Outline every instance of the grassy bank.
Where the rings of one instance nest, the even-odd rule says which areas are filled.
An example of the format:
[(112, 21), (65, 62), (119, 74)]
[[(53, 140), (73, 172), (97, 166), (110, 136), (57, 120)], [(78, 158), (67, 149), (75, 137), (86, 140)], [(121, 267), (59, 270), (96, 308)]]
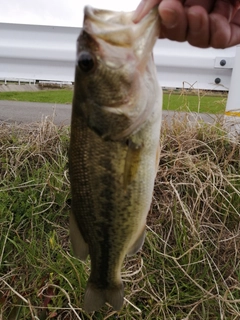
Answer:
[[(185, 91), (178, 92), (170, 91), (164, 92), (163, 101), (163, 110), (173, 110), (178, 111), (206, 113), (215, 114), (220, 113), (224, 113), (226, 105), (226, 94), (221, 94), (216, 96), (212, 96), (207, 94), (203, 91), (197, 94), (192, 94), (185, 90)], [(71, 104), (72, 100), (72, 96), (73, 92), (70, 90), (63, 89), (59, 90), (50, 90), (33, 92), (0, 92), (0, 100), (24, 101), (35, 102), (45, 102), (61, 104)]]
[[(185, 123), (175, 121), (171, 127), (164, 126), (162, 130), (161, 143), (161, 155), (158, 174), (155, 185), (154, 198), (148, 219), (147, 236), (142, 252), (126, 260), (123, 270), (123, 276), (125, 287), (125, 304), (117, 319), (202, 320), (235, 320), (240, 318), (240, 150), (240, 141), (230, 141), (220, 124), (189, 126)], [(90, 317), (81, 310), (84, 291), (89, 273), (89, 261), (82, 263), (73, 257), (69, 242), (68, 224), (69, 202), (70, 198), (67, 159), (69, 127), (55, 127), (47, 118), (43, 123), (32, 125), (12, 125), (4, 123), (0, 125), (0, 306), (0, 318), (5, 320), (48, 319), (116, 319), (117, 314), (107, 306)]]

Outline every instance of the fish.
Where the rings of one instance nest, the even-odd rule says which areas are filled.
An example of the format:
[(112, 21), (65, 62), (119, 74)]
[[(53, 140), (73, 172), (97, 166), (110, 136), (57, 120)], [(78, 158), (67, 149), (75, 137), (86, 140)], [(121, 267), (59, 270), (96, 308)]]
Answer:
[(116, 312), (122, 308), (124, 301), (124, 288), (121, 276), (121, 270), (125, 257), (133, 255), (141, 249), (145, 238), (146, 220), (151, 204), (155, 179), (159, 162), (159, 145), (162, 110), (162, 91), (158, 81), (152, 51), (159, 34), (160, 20), (156, 7), (136, 25), (132, 21), (133, 12), (118, 12), (85, 6), (83, 27), (77, 40), (77, 48), (69, 152), (69, 168), (71, 191), (70, 238), (74, 255), (84, 262), (90, 254), (91, 269), (84, 296), (83, 309), (88, 313), (99, 310), (105, 303), (110, 304)]

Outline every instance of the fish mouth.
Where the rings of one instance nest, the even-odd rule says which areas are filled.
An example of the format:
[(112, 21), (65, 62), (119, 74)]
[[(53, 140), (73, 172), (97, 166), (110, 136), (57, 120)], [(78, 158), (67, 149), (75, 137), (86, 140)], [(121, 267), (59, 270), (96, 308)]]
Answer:
[[(156, 73), (152, 57), (152, 49), (159, 35), (160, 29), (160, 20), (157, 7), (153, 8), (138, 24), (133, 23), (132, 19), (134, 12), (119, 12), (97, 9), (87, 5), (84, 9), (84, 19), (83, 28), (78, 40), (78, 54), (83, 51), (87, 51), (95, 56), (101, 72), (100, 75), (108, 74), (111, 75), (106, 81), (106, 89), (111, 93), (108, 98), (102, 98), (95, 105), (94, 113), (90, 115), (90, 111), (86, 110), (86, 118), (89, 119), (89, 126), (105, 139), (117, 140), (121, 140), (138, 131), (146, 120), (152, 113), (155, 104), (152, 98), (148, 98), (146, 92), (154, 93)], [(97, 120), (98, 125), (93, 124)], [(115, 82), (114, 91), (112, 86)], [(152, 89), (150, 83), (154, 84)], [(119, 126), (114, 125), (121, 122)], [(122, 86), (118, 84), (122, 82)], [(139, 90), (143, 87), (144, 90)]]
[(111, 45), (121, 47), (131, 47), (139, 60), (145, 59), (146, 53), (151, 51), (159, 35), (160, 29), (160, 20), (157, 7), (154, 7), (140, 22), (136, 24), (132, 22), (134, 11), (130, 12), (120, 12), (107, 10), (97, 9), (87, 5), (84, 9), (84, 20), (83, 29), (97, 40), (100, 39)]

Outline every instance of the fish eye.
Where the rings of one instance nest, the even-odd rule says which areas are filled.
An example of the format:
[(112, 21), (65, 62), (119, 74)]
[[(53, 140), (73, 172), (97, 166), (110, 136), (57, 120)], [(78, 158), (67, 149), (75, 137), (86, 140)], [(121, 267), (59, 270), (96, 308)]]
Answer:
[(82, 51), (79, 56), (77, 62), (80, 69), (84, 72), (89, 72), (93, 70), (95, 66), (96, 61), (94, 56), (90, 53), (86, 51)]

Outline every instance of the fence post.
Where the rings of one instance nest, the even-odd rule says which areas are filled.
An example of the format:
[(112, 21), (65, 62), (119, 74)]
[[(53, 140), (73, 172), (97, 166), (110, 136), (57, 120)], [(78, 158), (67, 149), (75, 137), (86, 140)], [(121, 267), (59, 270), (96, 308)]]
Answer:
[(234, 134), (240, 134), (240, 45), (239, 45), (237, 46), (236, 47), (236, 54), (233, 68), (231, 80), (230, 85), (227, 102), (225, 114), (225, 123), (230, 131)]

